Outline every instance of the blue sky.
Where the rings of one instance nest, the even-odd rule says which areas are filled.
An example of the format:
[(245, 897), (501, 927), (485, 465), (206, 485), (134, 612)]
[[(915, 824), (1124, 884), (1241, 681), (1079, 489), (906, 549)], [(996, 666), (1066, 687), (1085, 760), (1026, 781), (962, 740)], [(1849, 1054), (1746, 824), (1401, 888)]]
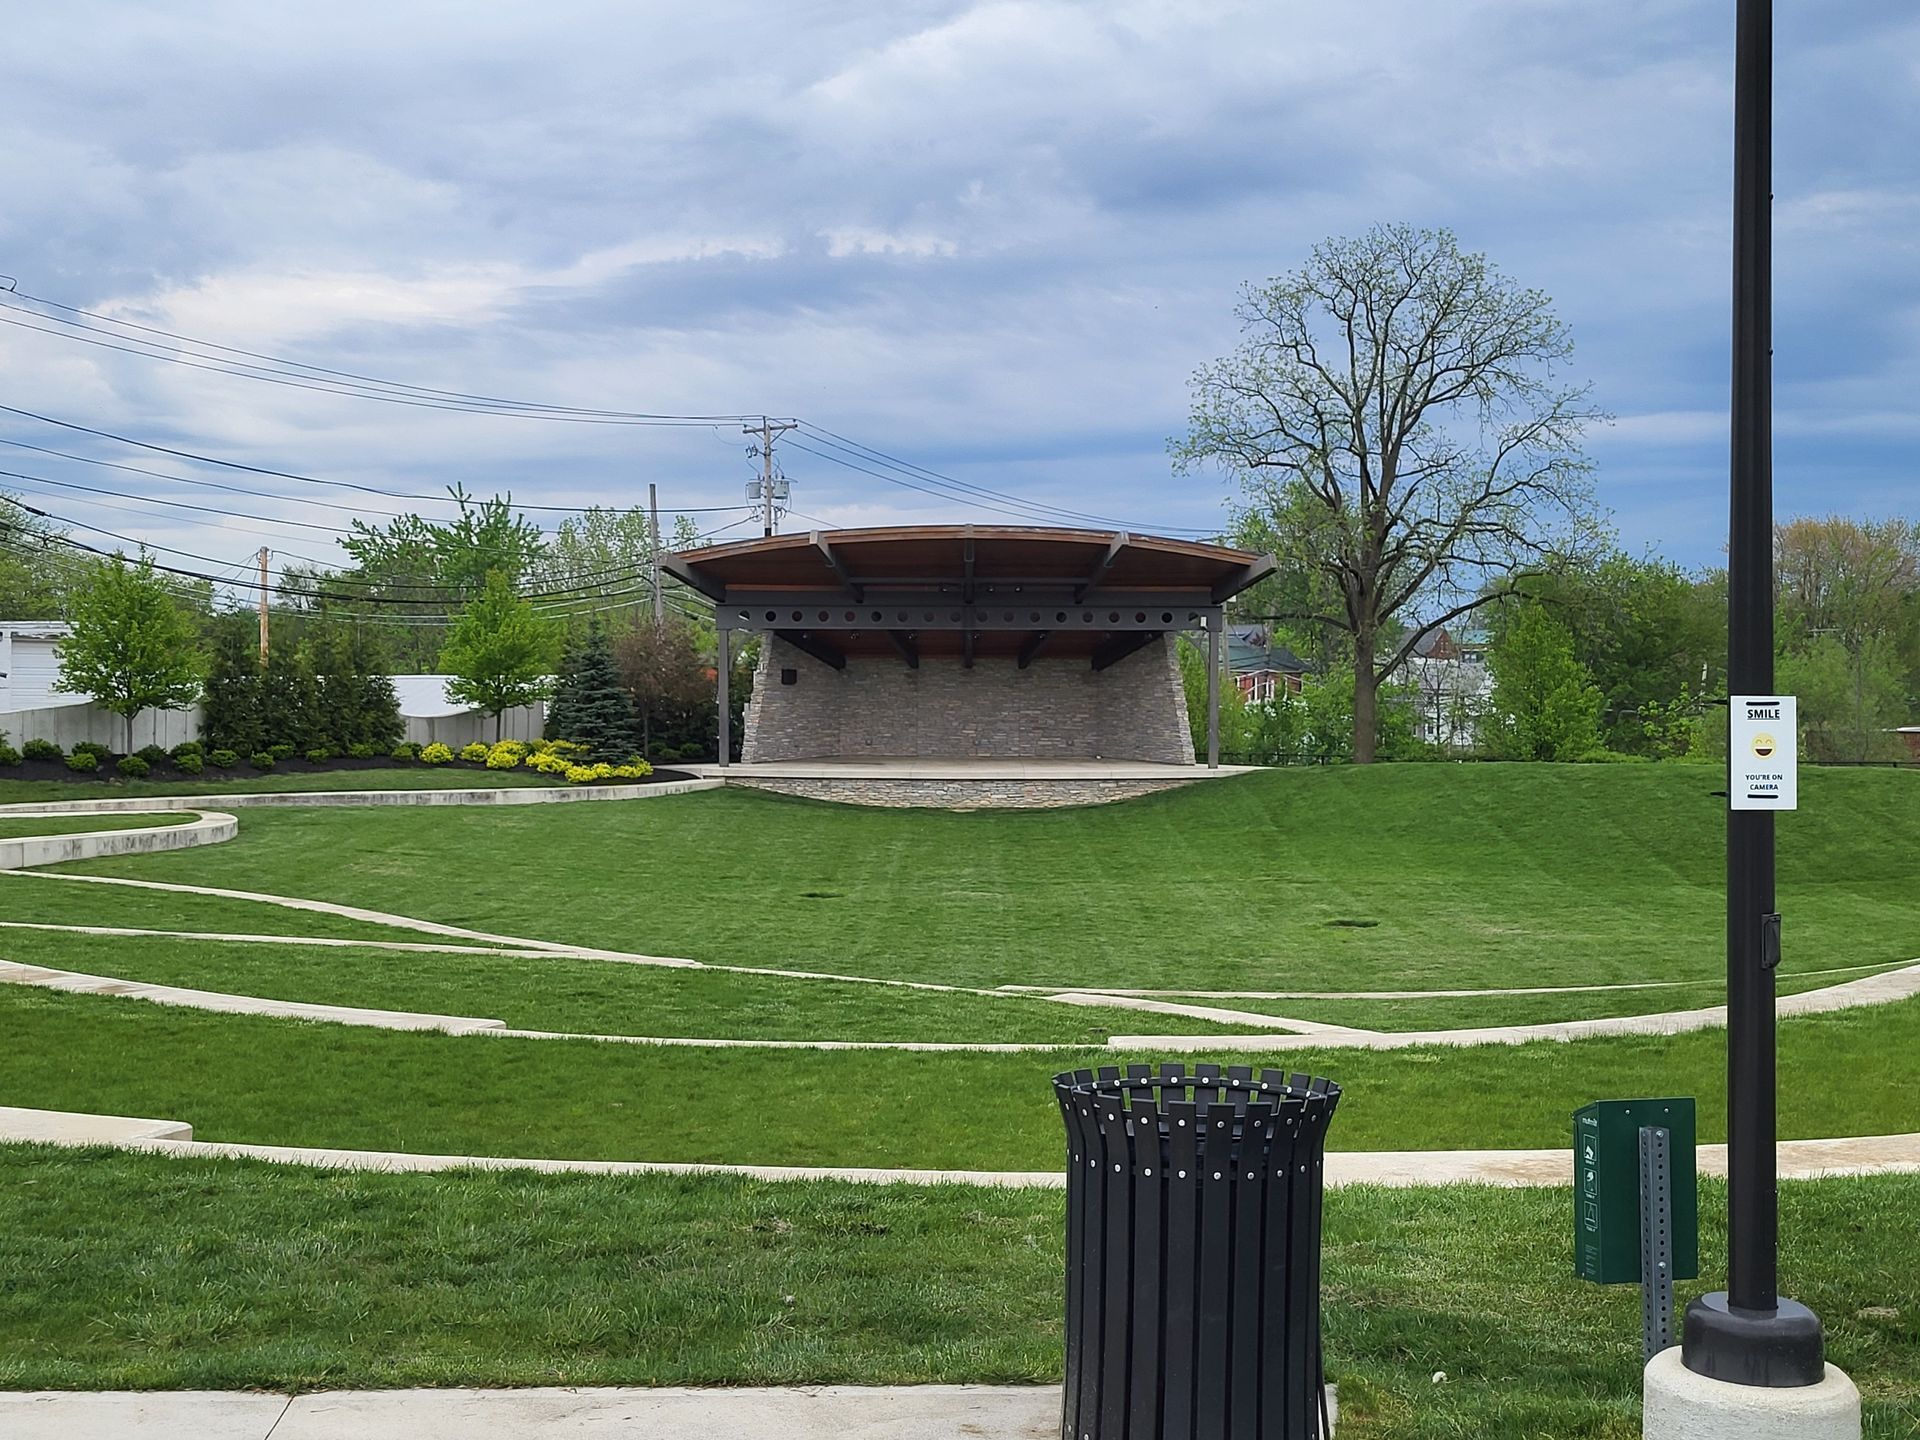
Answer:
[[(1521, 282), (1548, 290), (1578, 343), (1575, 367), (1616, 422), (1591, 436), (1600, 494), (1626, 543), (1700, 566), (1717, 560), (1725, 528), (1732, 4), (1652, 0), (1390, 0), (1139, 3), (641, 4), (125, 5), (81, 2), (11, 16), (0, 74), (0, 270), (27, 292), (218, 341), (426, 385), (555, 402), (669, 412), (794, 414), (960, 480), (1153, 529), (1219, 525), (1227, 483), (1170, 474), (1165, 445), (1184, 423), (1187, 375), (1233, 345), (1236, 286), (1295, 267), (1315, 240), (1389, 220), (1451, 228)], [(1777, 477), (1781, 512), (1914, 513), (1920, 353), (1920, 17), (1911, 6), (1832, 1), (1781, 8), (1777, 108)], [(612, 429), (415, 410), (249, 383), (0, 326), (0, 403), (276, 468), (412, 491), (454, 483), (551, 504), (631, 503), (656, 481), (666, 507), (738, 505), (752, 465), (737, 429)], [(75, 519), (238, 563), (311, 504), (232, 498), (229, 519), (0, 481)], [(798, 526), (1003, 518), (787, 450)], [(210, 492), (10, 451), (0, 468), (204, 503)], [(71, 449), (70, 438), (0, 415), (0, 436)], [(326, 559), (322, 531), (285, 543)], [(87, 453), (146, 463), (98, 441)]]

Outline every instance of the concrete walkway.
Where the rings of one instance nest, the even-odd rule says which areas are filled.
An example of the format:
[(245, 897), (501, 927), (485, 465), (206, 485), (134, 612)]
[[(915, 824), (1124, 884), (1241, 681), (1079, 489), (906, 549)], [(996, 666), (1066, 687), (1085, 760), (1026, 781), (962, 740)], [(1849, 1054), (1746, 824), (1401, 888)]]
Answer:
[[(0, 1141), (78, 1146), (98, 1145), (183, 1158), (254, 1159), (324, 1168), (394, 1173), (431, 1173), (467, 1169), (589, 1174), (717, 1174), (772, 1181), (838, 1180), (859, 1183), (928, 1185), (959, 1184), (998, 1188), (1064, 1188), (1062, 1170), (1031, 1172), (714, 1164), (426, 1154), (196, 1141), (189, 1125), (180, 1121), (0, 1107)], [(1550, 1149), (1332, 1152), (1326, 1158), (1326, 1183), (1332, 1187), (1361, 1184), (1401, 1188), (1467, 1183), (1509, 1187), (1571, 1186), (1574, 1173), (1570, 1146)], [(1920, 1134), (1783, 1141), (1777, 1148), (1782, 1179), (1920, 1173)], [(1726, 1146), (1702, 1145), (1696, 1154), (1700, 1175), (1725, 1176)]]
[(732, 1440), (736, 1437), (776, 1437), (780, 1440), (1057, 1440), (1062, 1396), (1058, 1387), (916, 1386), (887, 1388), (827, 1387), (765, 1389), (609, 1388), (448, 1389), (316, 1392), (295, 1397), (247, 1392), (0, 1392), (0, 1435), (12, 1440), (401, 1440), (466, 1440), (496, 1436), (522, 1440)]

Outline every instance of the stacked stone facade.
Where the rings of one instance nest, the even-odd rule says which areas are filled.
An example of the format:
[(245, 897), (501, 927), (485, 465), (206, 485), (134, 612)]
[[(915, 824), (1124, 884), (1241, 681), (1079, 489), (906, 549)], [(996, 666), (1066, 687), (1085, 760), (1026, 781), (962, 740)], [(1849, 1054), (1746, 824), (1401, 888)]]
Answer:
[[(838, 672), (772, 636), (763, 646), (745, 722), (742, 757), (744, 764), (823, 758), (949, 758), (1125, 760), (1187, 765), (1195, 760), (1174, 638), (1167, 634), (1104, 671), (1095, 672), (1085, 658), (1037, 659), (1024, 671), (1007, 657), (983, 657), (969, 670), (953, 659), (925, 659), (916, 670), (896, 658), (853, 657)], [(781, 671), (794, 671), (795, 684), (782, 685)]]

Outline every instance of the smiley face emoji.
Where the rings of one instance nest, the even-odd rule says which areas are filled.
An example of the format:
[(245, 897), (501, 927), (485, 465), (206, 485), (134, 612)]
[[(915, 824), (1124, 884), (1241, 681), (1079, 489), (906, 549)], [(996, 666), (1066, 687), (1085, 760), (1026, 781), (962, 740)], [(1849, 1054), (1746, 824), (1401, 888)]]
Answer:
[(1756, 756), (1762, 759), (1768, 758), (1774, 753), (1776, 746), (1775, 738), (1767, 733), (1763, 732), (1754, 736), (1751, 743), (1753, 752)]

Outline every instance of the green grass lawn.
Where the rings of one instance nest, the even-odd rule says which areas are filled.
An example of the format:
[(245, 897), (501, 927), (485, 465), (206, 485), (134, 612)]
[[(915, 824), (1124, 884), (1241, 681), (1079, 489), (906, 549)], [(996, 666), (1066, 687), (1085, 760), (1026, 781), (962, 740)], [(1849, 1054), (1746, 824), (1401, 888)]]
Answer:
[[(0, 929), (0, 959), (120, 978), (294, 1001), (504, 1019), (513, 1028), (624, 1035), (714, 1038), (894, 1040), (960, 1042), (1040, 1042), (1064, 1046), (1104, 1044), (1112, 1034), (1136, 1031), (1145, 1017), (1134, 1011), (1064, 1005), (1029, 996), (998, 997), (859, 983), (821, 982), (566, 958), (529, 959), (78, 935)], [(1167, 1033), (1217, 1034), (1231, 1027), (1179, 1016), (1154, 1016), (1152, 1026)]]
[(490, 771), (460, 767), (446, 768), (421, 765), (308, 773), (258, 772), (244, 766), (228, 771), (208, 771), (198, 778), (109, 779), (104, 781), (26, 780), (9, 777), (0, 778), (0, 804), (51, 802), (57, 800), (261, 793), (454, 788), (486, 789), (553, 785), (551, 777), (527, 771)]
[[(91, 862), (84, 869), (344, 900), (508, 933), (727, 963), (778, 965), (971, 984), (1041, 983), (1223, 988), (1444, 988), (1714, 977), (1724, 967), (1723, 806), (1716, 772), (1697, 766), (1390, 765), (1267, 772), (1107, 807), (1055, 812), (902, 812), (831, 806), (736, 790), (578, 807), (440, 810), (302, 810), (245, 814), (237, 842), (178, 854)], [(1816, 769), (1806, 776), (1801, 810), (1780, 823), (1780, 873), (1789, 969), (1905, 960), (1920, 953), (1920, 893), (1910, 859), (1920, 848), (1920, 773)]]
[[(201, 1139), (460, 1154), (1024, 1170), (1053, 1168), (1062, 1143), (1048, 1077), (1061, 1068), (1163, 1058), (1067, 1050), (1006, 1055), (739, 1049), (707, 1052), (592, 1042), (452, 1037), (199, 1012), (126, 999), (0, 986), (0, 1100), (13, 1105), (186, 1120)], [(1347, 1087), (1329, 1142), (1335, 1150), (1556, 1147), (1569, 1142), (1571, 1111), (1595, 1097), (1696, 1094), (1703, 1142), (1724, 1136), (1724, 1032), (1390, 1052), (1306, 1051), (1265, 1058), (1277, 1068), (1326, 1072)], [(1780, 1029), (1780, 1134), (1785, 1138), (1920, 1131), (1920, 999), (1864, 1010), (1782, 1021)], [(1226, 1041), (1220, 1053), (1188, 1058), (1233, 1059)]]
[[(71, 883), (42, 879), (37, 872), (0, 872), (0, 919), (43, 924), (88, 925), (189, 931), (373, 939), (434, 943), (437, 936), (374, 923), (257, 902), (114, 885)], [(0, 958), (5, 956), (19, 934), (0, 927)]]
[(77, 833), (127, 829), (153, 828), (187, 823), (194, 817), (177, 814), (141, 815), (112, 814), (84, 815), (25, 816), (0, 812), (0, 838), (56, 836)]
[[(1061, 1199), (1058, 1193), (755, 1183), (714, 1178), (501, 1175), (391, 1176), (0, 1146), (0, 1386), (11, 1388), (316, 1388), (423, 1385), (1057, 1382), (1061, 1372)], [(1639, 1434), (1638, 1294), (1632, 1287), (1592, 1288), (1570, 1279), (1568, 1191), (1456, 1189), (1335, 1191), (1326, 1208), (1327, 1365), (1342, 1394), (1342, 1436), (1387, 1440), (1474, 1435), (1503, 1440), (1626, 1440)], [(1920, 1178), (1889, 1177), (1783, 1186), (1783, 1271), (1790, 1291), (1824, 1316), (1830, 1356), (1862, 1384), (1871, 1437), (1909, 1436), (1920, 1422), (1920, 1252), (1904, 1216), (1920, 1205)], [(1711, 1285), (1723, 1241), (1724, 1189), (1702, 1185), (1704, 1277), (1681, 1297)]]

